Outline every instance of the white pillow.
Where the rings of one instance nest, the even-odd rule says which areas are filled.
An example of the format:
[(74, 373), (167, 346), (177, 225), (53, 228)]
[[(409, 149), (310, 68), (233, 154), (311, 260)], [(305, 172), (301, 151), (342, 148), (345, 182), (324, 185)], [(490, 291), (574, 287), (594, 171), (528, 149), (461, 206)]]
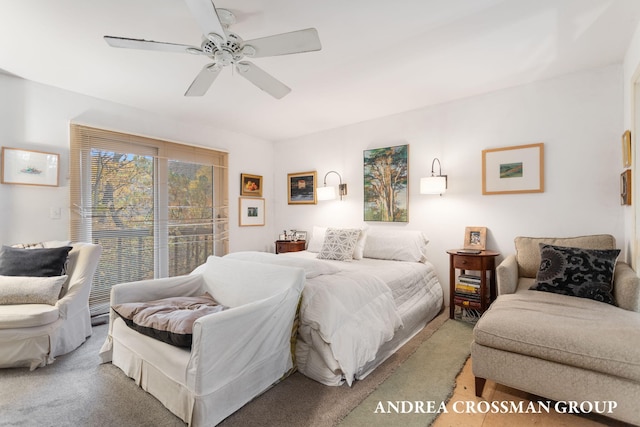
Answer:
[(342, 229), (328, 228), (325, 234), (325, 239), (322, 248), (317, 257), (317, 258), (322, 259), (345, 261), (350, 261), (353, 259), (353, 255), (356, 244), (361, 231), (360, 229)]
[(57, 301), (63, 285), (67, 278), (67, 274), (62, 276), (42, 277), (12, 276), (0, 276), (0, 305), (23, 304), (42, 304), (55, 305)]
[(67, 246), (72, 246), (70, 241), (59, 241), (49, 241), (33, 243), (21, 243), (12, 245), (12, 247), (19, 248), (27, 249), (48, 248), (55, 248)]
[(323, 243), (324, 243), (325, 235), (327, 227), (322, 227), (314, 226), (311, 238), (307, 246), (307, 251), (317, 253), (321, 251)]
[(364, 256), (364, 249), (366, 244), (366, 240), (368, 232), (368, 228), (366, 225), (360, 228), (361, 231), (356, 244), (353, 255), (353, 259), (357, 260), (361, 260)]
[(368, 258), (394, 260), (416, 262), (422, 262), (426, 261), (426, 248), (428, 241), (424, 234), (418, 230), (409, 230), (387, 229), (371, 227), (368, 231), (365, 243), (363, 257)]

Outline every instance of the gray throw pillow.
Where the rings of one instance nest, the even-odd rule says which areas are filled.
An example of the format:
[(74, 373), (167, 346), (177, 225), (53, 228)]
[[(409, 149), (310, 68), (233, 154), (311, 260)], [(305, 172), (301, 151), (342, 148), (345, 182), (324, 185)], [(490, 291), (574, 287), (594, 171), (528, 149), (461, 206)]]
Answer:
[(615, 300), (612, 291), (615, 265), (620, 252), (620, 249), (604, 250), (586, 249), (540, 244), (541, 263), (536, 278), (536, 282), (529, 289), (591, 299), (610, 304), (615, 305)]
[(352, 261), (354, 252), (361, 229), (342, 229), (328, 228), (326, 232), (322, 248), (316, 258), (320, 259), (346, 261)]
[(48, 277), (62, 275), (68, 257), (68, 253), (73, 248), (69, 246), (55, 248), (27, 249), (15, 248), (7, 246), (3, 246), (0, 250), (0, 275), (11, 276)]

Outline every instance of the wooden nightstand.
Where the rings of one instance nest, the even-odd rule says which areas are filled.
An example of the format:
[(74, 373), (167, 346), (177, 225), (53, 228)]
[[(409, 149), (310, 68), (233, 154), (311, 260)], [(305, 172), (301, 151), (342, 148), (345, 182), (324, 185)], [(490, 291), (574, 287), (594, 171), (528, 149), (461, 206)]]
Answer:
[(277, 240), (275, 243), (275, 254), (301, 251), (305, 250), (306, 241), (304, 240), (293, 241), (287, 240)]
[[(467, 308), (477, 309), (481, 312), (485, 311), (496, 297), (495, 258), (500, 254), (497, 252), (486, 250), (477, 254), (459, 253), (458, 250), (448, 250), (447, 252), (450, 256), (450, 318), (454, 319), (455, 309), (455, 305)], [(466, 275), (466, 271), (476, 271), (479, 275)], [(460, 276), (456, 277), (456, 269), (460, 270)], [(487, 289), (487, 272), (489, 275), (489, 286)], [(456, 284), (458, 284), (458, 290), (456, 293)]]

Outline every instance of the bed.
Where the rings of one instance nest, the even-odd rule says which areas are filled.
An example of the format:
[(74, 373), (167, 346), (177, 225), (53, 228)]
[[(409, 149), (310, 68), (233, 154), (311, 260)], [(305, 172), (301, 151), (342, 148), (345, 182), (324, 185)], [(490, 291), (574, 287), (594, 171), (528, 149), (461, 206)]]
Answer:
[[(297, 369), (306, 376), (326, 385), (337, 386), (364, 378), (416, 334), (442, 310), (443, 292), (432, 264), (425, 257), (426, 239), (420, 231), (378, 228), (344, 229), (315, 227), (306, 251), (275, 255), (263, 252), (235, 252), (224, 257), (256, 262), (293, 266), (304, 269), (306, 280), (299, 309), (299, 323), (295, 353)], [(344, 252), (351, 252), (352, 258), (342, 259), (334, 244), (327, 258), (325, 248), (330, 236), (341, 235), (345, 230), (358, 230), (356, 246), (352, 249), (347, 246)]]

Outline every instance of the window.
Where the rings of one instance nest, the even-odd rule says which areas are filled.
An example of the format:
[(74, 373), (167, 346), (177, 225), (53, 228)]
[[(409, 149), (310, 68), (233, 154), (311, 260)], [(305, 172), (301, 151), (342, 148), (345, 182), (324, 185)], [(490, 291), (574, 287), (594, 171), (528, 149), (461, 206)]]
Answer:
[(89, 241), (102, 245), (103, 250), (90, 298), (90, 308), (92, 316), (108, 314), (110, 287), (119, 283), (187, 274), (204, 262), (209, 255), (225, 255), (228, 251), (228, 230), (227, 153), (159, 140), (71, 124), (71, 239), (75, 241)]

